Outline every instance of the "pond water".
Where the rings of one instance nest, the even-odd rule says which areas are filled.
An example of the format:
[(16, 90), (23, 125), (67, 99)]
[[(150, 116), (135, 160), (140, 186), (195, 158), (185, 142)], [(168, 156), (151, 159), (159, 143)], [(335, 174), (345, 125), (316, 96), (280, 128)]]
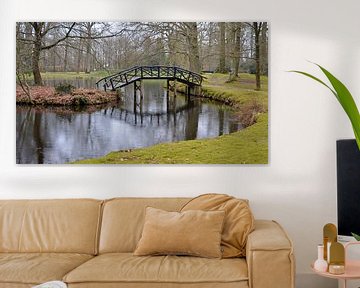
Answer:
[[(227, 106), (195, 97), (188, 97), (178, 93), (176, 97), (171, 92), (168, 96), (163, 81), (143, 81), (143, 99), (138, 91), (135, 99), (132, 85), (126, 88), (123, 92), (122, 100), (116, 103), (79, 109), (56, 107), (41, 107), (17, 106), (16, 117), (16, 162), (20, 164), (65, 163), (78, 160), (103, 156), (112, 151), (124, 150), (149, 146), (164, 142), (171, 142), (204, 138), (210, 138), (234, 132), (242, 128), (232, 110)], [(76, 85), (76, 82), (70, 82), (74, 86), (81, 87), (86, 85)]]

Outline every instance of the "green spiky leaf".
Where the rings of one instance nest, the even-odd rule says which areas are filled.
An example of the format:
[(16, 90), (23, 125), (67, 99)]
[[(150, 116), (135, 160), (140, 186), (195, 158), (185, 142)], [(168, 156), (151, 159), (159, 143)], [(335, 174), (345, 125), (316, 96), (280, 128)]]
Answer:
[(327, 70), (318, 64), (315, 63), (325, 75), (331, 84), (332, 88), (324, 82), (318, 78), (308, 73), (294, 70), (288, 72), (292, 72), (304, 75), (320, 83), (329, 89), (335, 96), (343, 108), (349, 119), (352, 125), (354, 133), (359, 150), (360, 150), (360, 115), (354, 99), (349, 91), (343, 83)]
[(351, 233), (354, 238), (358, 241), (360, 241), (360, 235), (353, 233)]

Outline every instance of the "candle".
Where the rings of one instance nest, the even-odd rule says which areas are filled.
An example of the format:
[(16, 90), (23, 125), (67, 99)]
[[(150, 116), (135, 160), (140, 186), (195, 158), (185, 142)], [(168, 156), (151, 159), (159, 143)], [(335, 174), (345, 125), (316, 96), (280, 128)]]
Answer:
[(344, 274), (345, 272), (345, 266), (343, 265), (332, 264), (330, 265), (329, 266), (329, 273), (338, 275), (339, 274)]

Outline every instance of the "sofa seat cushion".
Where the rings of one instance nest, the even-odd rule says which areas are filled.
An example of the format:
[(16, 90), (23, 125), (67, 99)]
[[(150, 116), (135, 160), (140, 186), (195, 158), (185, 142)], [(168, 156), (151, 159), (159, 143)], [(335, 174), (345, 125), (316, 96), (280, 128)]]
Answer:
[(62, 280), (63, 276), (78, 266), (92, 258), (93, 256), (85, 254), (59, 253), (0, 253), (0, 285), (5, 283), (32, 284), (38, 284), (53, 280)]
[(247, 285), (248, 276), (247, 265), (244, 259), (209, 259), (197, 257), (181, 256), (135, 256), (130, 253), (111, 253), (98, 256), (78, 267), (65, 276), (63, 280), (68, 283), (72, 284), (81, 283), (99, 283), (103, 282), (112, 283), (120, 282), (127, 283), (143, 283), (146, 288), (148, 283), (158, 283), (158, 288), (163, 283), (208, 283), (226, 283), (243, 282)]

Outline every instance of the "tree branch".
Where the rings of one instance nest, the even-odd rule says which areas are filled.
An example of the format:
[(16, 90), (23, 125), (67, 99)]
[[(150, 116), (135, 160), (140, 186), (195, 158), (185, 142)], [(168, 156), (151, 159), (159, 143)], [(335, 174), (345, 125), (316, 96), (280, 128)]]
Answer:
[(73, 28), (76, 24), (76, 22), (73, 22), (71, 26), (64, 37), (58, 40), (51, 44), (46, 46), (42, 46), (41, 49), (42, 50), (47, 50), (52, 48), (59, 44), (61, 42), (67, 39), (67, 37), (68, 39)]

